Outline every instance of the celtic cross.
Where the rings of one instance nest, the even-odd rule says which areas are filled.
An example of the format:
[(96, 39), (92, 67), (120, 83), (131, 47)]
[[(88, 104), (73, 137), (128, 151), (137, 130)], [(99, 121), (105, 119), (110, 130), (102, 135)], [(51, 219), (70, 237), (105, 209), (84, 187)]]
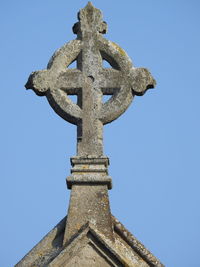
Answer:
[[(130, 60), (125, 51), (116, 44), (103, 38), (102, 34), (105, 34), (107, 30), (107, 24), (102, 19), (101, 11), (97, 9), (89, 2), (87, 6), (79, 12), (78, 16), (79, 22), (74, 25), (73, 30), (77, 35), (77, 39), (68, 43), (58, 50), (52, 57), (45, 70), (33, 72), (30, 76), (26, 86), (27, 89), (33, 89), (37, 95), (46, 96), (50, 104), (57, 114), (70, 123), (77, 125), (77, 155), (81, 157), (86, 157), (89, 155), (95, 157), (99, 157), (103, 156), (103, 146), (102, 142), (103, 138), (103, 125), (112, 121), (119, 117), (128, 107), (132, 101), (134, 95), (143, 95), (147, 89), (154, 87), (155, 82), (148, 70), (144, 68), (134, 68)], [(77, 69), (71, 69), (67, 68), (73, 61), (77, 61)], [(67, 95), (77, 95), (77, 104), (75, 104)], [(104, 68), (102, 63), (105, 59), (113, 68)], [(102, 95), (111, 95), (110, 99), (103, 104)]]
[[(107, 32), (107, 25), (102, 19), (101, 11), (97, 9), (89, 2), (86, 7), (81, 10), (78, 15), (79, 22), (74, 25), (73, 30), (77, 35), (77, 39), (69, 42), (55, 52), (48, 64), (47, 69), (39, 71), (33, 72), (30, 76), (26, 85), (26, 89), (33, 89), (38, 96), (46, 96), (50, 104), (57, 114), (70, 123), (77, 125), (77, 156), (71, 158), (72, 167), (71, 174), (67, 179), (67, 187), (72, 190), (71, 195), (63, 243), (65, 245), (75, 233), (84, 225), (91, 224), (107, 237), (113, 240), (113, 229), (107, 190), (112, 188), (111, 178), (108, 175), (107, 169), (109, 162), (108, 158), (103, 155), (103, 125), (113, 121), (119, 117), (128, 107), (131, 103), (135, 95), (143, 95), (146, 90), (155, 86), (155, 81), (147, 69), (133, 67), (131, 61), (125, 51), (116, 44), (103, 38), (103, 34)], [(106, 60), (111, 66), (111, 68), (103, 68), (103, 60)], [(76, 60), (77, 64), (77, 68), (72, 69), (67, 67)], [(69, 95), (77, 95), (77, 104), (70, 99)], [(110, 95), (111, 97), (107, 102), (103, 103), (103, 95)]]

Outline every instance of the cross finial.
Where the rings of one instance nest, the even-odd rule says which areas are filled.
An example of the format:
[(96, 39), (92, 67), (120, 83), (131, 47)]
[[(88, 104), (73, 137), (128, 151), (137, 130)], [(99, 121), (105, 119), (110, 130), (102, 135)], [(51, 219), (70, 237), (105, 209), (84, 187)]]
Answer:
[(107, 32), (107, 25), (105, 21), (102, 21), (102, 15), (101, 11), (93, 6), (91, 2), (88, 2), (88, 3), (85, 8), (81, 10), (78, 14), (78, 18), (79, 22), (75, 23), (73, 27), (73, 32), (79, 36), (82, 36), (82, 33), (89, 31), (94, 33), (97, 32), (104, 34)]
[[(120, 116), (128, 107), (133, 99), (134, 95), (143, 95), (147, 89), (154, 87), (155, 81), (147, 69), (141, 68), (134, 68), (126, 52), (116, 44), (103, 38), (102, 33), (106, 33), (107, 25), (102, 19), (102, 13), (89, 2), (86, 7), (81, 10), (78, 15), (79, 21), (73, 28), (74, 32), (78, 35), (78, 39), (71, 41), (58, 50), (52, 57), (48, 65), (46, 70), (38, 71), (31, 74), (26, 85), (26, 89), (33, 89), (37, 95), (45, 95), (53, 109), (64, 119), (76, 125), (78, 129), (77, 139), (78, 143), (77, 148), (77, 152), (78, 156), (90, 156), (99, 157), (103, 156), (103, 125), (112, 121)], [(66, 68), (74, 61), (77, 61), (77, 69), (70, 69)], [(68, 95), (77, 95), (78, 100), (76, 104), (71, 101)], [(102, 64), (103, 60), (108, 61), (113, 68), (104, 68)], [(104, 104), (102, 100), (103, 95), (111, 95), (111, 99)]]
[[(71, 176), (67, 178), (67, 182), (68, 188), (72, 189), (70, 204), (63, 243), (66, 243), (76, 232), (82, 225), (93, 224), (107, 237), (113, 240), (113, 230), (111, 219), (107, 190), (112, 188), (111, 179), (108, 175), (107, 168), (109, 161), (103, 154), (103, 125), (111, 122), (119, 117), (128, 107), (131, 103), (135, 95), (143, 95), (147, 89), (154, 87), (155, 81), (147, 69), (133, 67), (132, 63), (125, 51), (115, 43), (105, 39), (102, 34), (106, 33), (107, 25), (102, 19), (101, 11), (97, 9), (89, 2), (86, 7), (81, 10), (78, 16), (79, 22), (74, 25), (73, 30), (77, 35), (77, 39), (73, 40), (66, 44), (54, 53), (48, 64), (47, 69), (39, 71), (33, 72), (30, 76), (26, 85), (26, 89), (33, 89), (37, 95), (46, 96), (50, 104), (57, 114), (67, 121), (77, 126), (77, 156), (71, 159), (72, 167)], [(69, 69), (68, 67), (73, 61), (77, 61), (77, 68)], [(72, 102), (68, 95), (77, 95), (77, 103)], [(111, 66), (111, 68), (103, 68), (103, 60), (106, 60)], [(111, 97), (107, 102), (103, 103), (103, 95), (110, 95)], [(97, 185), (89, 187), (87, 185)]]

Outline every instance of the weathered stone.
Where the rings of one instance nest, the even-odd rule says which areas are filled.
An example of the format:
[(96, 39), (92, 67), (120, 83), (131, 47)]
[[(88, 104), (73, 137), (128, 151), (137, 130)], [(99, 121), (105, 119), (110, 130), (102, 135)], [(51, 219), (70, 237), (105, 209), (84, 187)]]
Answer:
[[(87, 6), (79, 12), (78, 17), (79, 21), (73, 26), (73, 32), (77, 35), (77, 39), (70, 42), (54, 53), (45, 70), (33, 72), (30, 76), (26, 85), (26, 89), (33, 89), (38, 96), (46, 96), (50, 104), (57, 114), (70, 123), (77, 125), (77, 156), (71, 158), (72, 169), (71, 174), (67, 179), (67, 186), (71, 191), (71, 195), (67, 218), (65, 218), (16, 265), (16, 267), (35, 266), (42, 267), (77, 266), (138, 266), (142, 267), (151, 266), (163, 266), (156, 258), (111, 215), (108, 194), (108, 189), (112, 189), (112, 181), (108, 174), (109, 159), (103, 155), (103, 125), (117, 119), (130, 105), (135, 95), (143, 95), (146, 90), (155, 86), (155, 81), (147, 69), (141, 68), (134, 68), (126, 52), (116, 44), (103, 38), (102, 34), (106, 33), (107, 25), (102, 19), (101, 11), (97, 9), (89, 2)], [(73, 103), (67, 95), (77, 95), (77, 104)], [(67, 68), (73, 61), (77, 61), (77, 69), (72, 69)], [(103, 60), (108, 61), (113, 68), (103, 68)], [(103, 103), (102, 99), (103, 95), (112, 95), (107, 102)]]
[[(117, 119), (128, 107), (133, 99), (134, 95), (141, 95), (145, 93), (147, 89), (154, 87), (155, 81), (152, 77), (147, 69), (141, 68), (134, 68), (131, 61), (125, 51), (116, 44), (103, 38), (102, 33), (106, 33), (106, 24), (102, 20), (101, 12), (89, 3), (86, 8), (82, 9), (79, 14), (80, 23), (76, 24), (74, 32), (78, 35), (77, 39), (70, 42), (54, 53), (47, 67), (47, 70), (39, 71), (32, 73), (26, 85), (26, 89), (33, 89), (39, 95), (45, 95), (54, 110), (64, 119), (78, 126), (78, 134), (77, 138), (78, 142), (78, 156), (85, 157), (90, 156), (99, 157), (103, 156), (103, 147), (102, 142), (103, 136), (103, 125)], [(67, 95), (78, 95), (78, 100), (77, 104), (73, 103)], [(103, 68), (102, 61), (107, 60), (113, 68), (108, 69)], [(77, 69), (66, 69), (73, 61), (77, 61)], [(110, 100), (105, 103), (101, 100), (103, 95), (111, 95)]]
[[(92, 225), (87, 224), (82, 227), (64, 247), (63, 242), (66, 222), (66, 217), (60, 222), (14, 267), (44, 267), (49, 266), (53, 267), (64, 266), (77, 266), (75, 265), (69, 265), (70, 262), (81, 259), (83, 254), (83, 249), (88, 250), (85, 247), (89, 245), (95, 247), (102, 257), (106, 258), (108, 262), (113, 262), (109, 266), (114, 266), (145, 267), (149, 266), (156, 267), (164, 267), (157, 258), (152, 255), (131, 233), (127, 231), (125, 227), (113, 216), (112, 217), (113, 230), (115, 242), (110, 241), (106, 236), (94, 230)], [(94, 251), (90, 254), (94, 255)], [(88, 262), (86, 266), (90, 266)], [(103, 265), (100, 267), (104, 267), (107, 265)], [(97, 265), (92, 265), (96, 267)]]

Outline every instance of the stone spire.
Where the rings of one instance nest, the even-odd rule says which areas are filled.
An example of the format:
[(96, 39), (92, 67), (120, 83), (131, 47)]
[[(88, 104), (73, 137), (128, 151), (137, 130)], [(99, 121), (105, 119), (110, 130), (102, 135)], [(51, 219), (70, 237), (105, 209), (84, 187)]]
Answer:
[[(118, 266), (156, 266), (161, 266), (158, 260), (149, 252), (111, 215), (108, 194), (108, 189), (112, 188), (111, 179), (108, 174), (109, 159), (103, 154), (103, 125), (111, 122), (124, 113), (132, 101), (135, 95), (143, 95), (146, 90), (155, 86), (155, 81), (147, 69), (133, 67), (132, 63), (125, 51), (116, 44), (107, 40), (103, 36), (107, 30), (107, 24), (102, 19), (102, 13), (89, 2), (78, 14), (78, 21), (73, 27), (73, 32), (77, 35), (77, 39), (69, 42), (55, 52), (48, 64), (47, 69), (33, 72), (30, 76), (26, 85), (26, 89), (33, 89), (38, 96), (46, 96), (50, 104), (57, 114), (67, 121), (77, 126), (77, 155), (71, 159), (72, 168), (71, 175), (67, 179), (67, 186), (71, 191), (71, 195), (67, 218), (56, 226), (57, 233), (53, 230), (20, 262), (16, 266)], [(69, 70), (68, 66), (76, 60), (77, 68)], [(72, 102), (68, 95), (77, 95), (77, 103)], [(103, 95), (110, 95), (111, 97), (106, 103), (102, 101)], [(107, 61), (112, 68), (103, 68), (103, 60)], [(56, 251), (52, 244), (56, 239), (58, 244)], [(40, 251), (43, 258), (38, 257), (36, 252)], [(127, 241), (127, 234), (130, 238)]]

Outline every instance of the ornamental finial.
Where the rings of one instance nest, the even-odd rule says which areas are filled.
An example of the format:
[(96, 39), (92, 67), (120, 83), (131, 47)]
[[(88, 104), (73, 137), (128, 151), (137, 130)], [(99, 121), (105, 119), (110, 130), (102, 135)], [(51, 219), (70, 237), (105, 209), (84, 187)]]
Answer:
[(79, 36), (80, 38), (81, 34), (82, 33), (88, 31), (95, 33), (96, 32), (104, 34), (107, 32), (107, 24), (106, 22), (102, 20), (102, 12), (98, 9), (93, 6), (91, 2), (87, 2), (89, 3), (82, 9), (78, 13), (78, 18), (79, 22), (75, 23), (73, 27), (73, 32)]
[[(163, 265), (133, 236), (124, 228), (122, 224), (111, 215), (108, 194), (108, 189), (112, 188), (111, 178), (108, 174), (109, 159), (103, 154), (103, 126), (111, 122), (124, 113), (131, 103), (135, 95), (143, 95), (147, 89), (154, 87), (155, 81), (148, 70), (143, 68), (135, 68), (125, 51), (115, 43), (104, 38), (102, 34), (106, 33), (107, 25), (103, 20), (101, 11), (97, 9), (89, 2), (86, 7), (80, 10), (78, 17), (79, 21), (74, 25), (73, 30), (77, 35), (77, 39), (71, 41), (56, 51), (50, 60), (46, 69), (34, 72), (30, 76), (26, 85), (26, 89), (33, 89), (37, 95), (46, 96), (50, 104), (57, 114), (67, 121), (77, 126), (77, 155), (71, 159), (72, 168), (71, 174), (67, 179), (67, 185), (71, 192), (70, 202), (67, 216), (32, 250), (15, 267), (36, 266), (40, 267), (45, 266), (57, 267), (66, 266), (147, 266), (162, 267)], [(107, 61), (112, 67), (106, 69), (103, 65), (103, 60)], [(70, 99), (70, 95), (77, 95), (77, 104)], [(68, 67), (75, 60), (77, 64), (76, 68), (72, 69)], [(110, 99), (104, 103), (103, 95), (110, 95)]]

